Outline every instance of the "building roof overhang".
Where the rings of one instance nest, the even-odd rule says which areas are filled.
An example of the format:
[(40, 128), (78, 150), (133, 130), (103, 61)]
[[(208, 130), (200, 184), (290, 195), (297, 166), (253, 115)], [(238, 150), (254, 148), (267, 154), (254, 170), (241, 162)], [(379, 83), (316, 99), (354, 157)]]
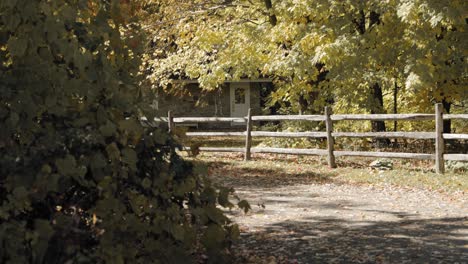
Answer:
[[(223, 83), (270, 83), (274, 80), (270, 78), (258, 78), (256, 79), (248, 79), (232, 80), (226, 81)], [(198, 80), (194, 79), (188, 79), (184, 80), (174, 80), (171, 82), (178, 84), (195, 84), (199, 83)]]

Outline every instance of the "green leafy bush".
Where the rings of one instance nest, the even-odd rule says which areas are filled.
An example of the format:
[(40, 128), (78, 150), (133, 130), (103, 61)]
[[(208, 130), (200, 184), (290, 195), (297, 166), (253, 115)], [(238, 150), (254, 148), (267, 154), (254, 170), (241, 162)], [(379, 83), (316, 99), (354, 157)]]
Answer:
[(142, 37), (134, 23), (120, 11), (119, 1), (96, 1), (80, 0), (50, 1), (10, 0), (0, 1), (0, 263), (187, 263), (196, 250), (204, 248), (211, 262), (225, 261), (229, 244), (238, 234), (237, 227), (229, 222), (217, 205), (232, 206), (226, 198), (233, 190), (224, 189), (217, 191), (187, 163), (176, 155), (175, 150), (177, 146), (165, 132), (142, 127), (137, 117), (144, 115), (151, 118), (145, 99), (152, 100), (138, 84), (139, 46)]

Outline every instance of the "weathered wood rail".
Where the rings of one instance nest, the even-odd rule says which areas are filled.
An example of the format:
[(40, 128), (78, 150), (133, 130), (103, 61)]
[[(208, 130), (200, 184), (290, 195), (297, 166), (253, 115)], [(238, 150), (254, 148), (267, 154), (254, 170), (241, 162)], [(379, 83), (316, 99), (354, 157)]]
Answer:
[[(425, 160), (435, 160), (435, 169), (437, 173), (445, 173), (444, 160), (468, 161), (468, 154), (444, 154), (444, 139), (457, 139), (468, 140), (468, 134), (443, 134), (443, 120), (454, 119), (463, 119), (468, 120), (468, 114), (443, 114), (441, 104), (435, 104), (435, 114), (381, 114), (361, 115), (357, 114), (333, 115), (330, 108), (326, 106), (324, 115), (286, 115), (252, 116), (250, 109), (246, 117), (175, 117), (169, 111), (167, 119), (161, 118), (155, 121), (168, 122), (169, 131), (173, 131), (176, 124), (187, 123), (232, 122), (244, 122), (247, 129), (243, 132), (186, 132), (187, 137), (213, 137), (236, 136), (245, 138), (245, 148), (228, 148), (200, 147), (200, 151), (213, 152), (239, 152), (244, 153), (244, 160), (251, 160), (251, 153), (267, 153), (327, 156), (328, 164), (331, 168), (336, 168), (335, 157), (347, 156), (412, 159)], [(334, 150), (334, 139), (340, 137), (363, 138), (394, 138), (417, 139), (435, 139), (435, 154), (415, 153), (386, 152), (340, 151)], [(361, 120), (382, 121), (403, 120), (412, 121), (435, 120), (435, 131), (431, 132), (333, 132), (333, 122), (351, 120), (357, 121)], [(252, 137), (311, 138), (323, 138), (327, 140), (327, 149), (302, 149), (280, 148), (264, 148), (252, 147)], [(321, 121), (326, 123), (326, 132), (284, 132), (252, 131), (253, 122), (262, 121), (287, 121), (285, 120), (310, 121)]]

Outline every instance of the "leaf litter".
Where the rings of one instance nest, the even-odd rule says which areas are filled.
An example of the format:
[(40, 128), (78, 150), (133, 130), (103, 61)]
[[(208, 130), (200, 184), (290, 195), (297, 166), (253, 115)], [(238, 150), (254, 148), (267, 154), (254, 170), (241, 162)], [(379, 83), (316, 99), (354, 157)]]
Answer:
[[(398, 172), (375, 173), (366, 169), (363, 164), (358, 172), (355, 168), (328, 169), (320, 159), (305, 159), (275, 155), (266, 155), (256, 156), (251, 162), (242, 162), (242, 156), (234, 154), (205, 154), (194, 161), (208, 165), (209, 175), (214, 181), (227, 187), (233, 187), (241, 198), (249, 201), (253, 210), (247, 213), (234, 210), (227, 212), (229, 217), (240, 225), (241, 239), (233, 245), (237, 263), (396, 263), (467, 263), (468, 255), (468, 199), (465, 189), (455, 189), (440, 184), (431, 186), (402, 182), (387, 182), (382, 177), (394, 175)], [(368, 181), (352, 180), (348, 177), (340, 177), (345, 171), (355, 175), (367, 175)], [(465, 186), (456, 182), (455, 186)], [(414, 175), (419, 173), (412, 171)]]

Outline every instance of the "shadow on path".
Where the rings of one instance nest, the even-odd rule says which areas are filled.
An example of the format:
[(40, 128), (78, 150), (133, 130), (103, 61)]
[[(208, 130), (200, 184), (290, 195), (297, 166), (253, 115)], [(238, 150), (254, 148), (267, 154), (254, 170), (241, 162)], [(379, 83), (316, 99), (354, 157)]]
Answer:
[(261, 258), (270, 256), (281, 255), (287, 256), (289, 260), (296, 260), (300, 263), (468, 263), (468, 242), (466, 236), (468, 218), (449, 218), (408, 220), (381, 222), (348, 222), (341, 219), (315, 217), (298, 221), (288, 221), (271, 224), (260, 231), (242, 236), (243, 243), (236, 246), (241, 250), (249, 250)]
[(290, 186), (295, 185), (300, 185), (314, 183), (320, 183), (335, 182), (334, 177), (338, 176), (336, 171), (324, 172), (319, 173), (308, 170), (301, 169), (301, 165), (297, 165), (297, 170), (291, 172), (291, 168), (287, 169), (278, 164), (274, 168), (256, 167), (244, 167), (228, 162), (218, 162), (214, 163), (199, 161), (195, 161), (194, 163), (208, 168), (210, 177), (216, 182), (220, 182), (225, 186), (232, 187), (235, 189), (240, 189), (258, 187), (265, 189)]
[[(306, 171), (291, 171), (291, 167), (285, 169), (281, 163), (273, 163), (271, 167), (250, 165), (249, 167), (228, 162), (207, 163), (201, 162), (209, 167), (211, 177), (214, 181), (236, 189), (242, 197), (250, 201), (254, 211), (246, 215), (235, 211), (227, 213), (241, 226), (241, 238), (234, 246), (234, 252), (238, 252), (240, 256), (257, 256), (258, 263), (468, 263), (468, 212), (465, 205), (445, 200), (436, 193), (416, 190), (394, 189), (389, 187), (384, 190), (370, 186), (349, 185), (336, 179), (336, 172), (326, 170), (316, 174), (313, 169)], [(235, 263), (253, 263), (246, 259), (241, 259)], [(300, 164), (292, 168), (301, 168)], [(276, 261), (271, 261), (272, 255)]]

